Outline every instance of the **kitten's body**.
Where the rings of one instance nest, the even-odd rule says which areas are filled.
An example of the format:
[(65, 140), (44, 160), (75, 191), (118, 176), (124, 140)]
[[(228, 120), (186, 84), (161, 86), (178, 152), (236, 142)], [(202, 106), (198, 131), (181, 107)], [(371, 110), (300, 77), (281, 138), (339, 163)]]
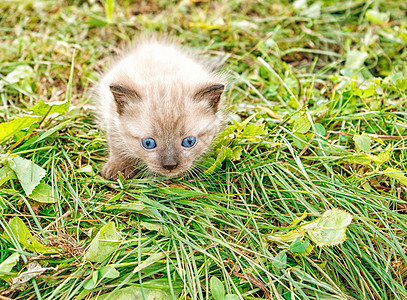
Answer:
[(97, 108), (102, 128), (106, 131), (110, 151), (109, 158), (102, 171), (103, 176), (109, 179), (116, 179), (120, 171), (127, 177), (132, 177), (134, 165), (144, 162), (151, 171), (170, 177), (178, 175), (190, 168), (195, 160), (207, 150), (220, 125), (223, 115), (219, 102), (226, 78), (213, 72), (199, 60), (172, 43), (152, 39), (140, 42), (129, 52), (120, 58), (102, 77), (96, 86)]

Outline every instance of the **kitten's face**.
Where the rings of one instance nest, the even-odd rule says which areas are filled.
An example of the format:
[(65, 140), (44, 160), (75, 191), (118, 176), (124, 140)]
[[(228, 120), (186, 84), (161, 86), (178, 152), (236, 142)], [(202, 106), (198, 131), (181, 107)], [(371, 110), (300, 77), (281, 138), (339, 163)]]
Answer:
[(118, 124), (119, 132), (127, 148), (127, 152), (142, 160), (151, 171), (169, 177), (178, 176), (192, 167), (194, 161), (208, 149), (217, 131), (221, 121), (217, 111), (219, 99), (223, 89), (223, 85), (211, 85), (195, 93), (174, 95), (170, 97), (162, 95), (160, 101), (155, 101), (147, 95), (132, 95), (138, 99), (124, 103), (121, 108), (118, 104), (119, 113)]

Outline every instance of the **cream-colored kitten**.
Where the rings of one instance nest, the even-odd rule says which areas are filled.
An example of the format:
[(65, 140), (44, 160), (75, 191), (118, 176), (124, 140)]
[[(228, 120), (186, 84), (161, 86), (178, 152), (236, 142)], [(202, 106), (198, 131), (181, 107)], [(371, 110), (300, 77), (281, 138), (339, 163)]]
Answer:
[(98, 115), (103, 128), (106, 132), (110, 152), (108, 160), (101, 173), (106, 179), (116, 179), (120, 171), (128, 178), (134, 176), (134, 167), (141, 163), (145, 163), (150, 171), (169, 177), (177, 176), (189, 169), (197, 158), (207, 150), (219, 128), (223, 118), (223, 113), (220, 102), (226, 79), (221, 74), (213, 72), (210, 65), (203, 59), (195, 57), (174, 43), (153, 39), (149, 39), (140, 42), (115, 62), (111, 68), (103, 75), (95, 87)]

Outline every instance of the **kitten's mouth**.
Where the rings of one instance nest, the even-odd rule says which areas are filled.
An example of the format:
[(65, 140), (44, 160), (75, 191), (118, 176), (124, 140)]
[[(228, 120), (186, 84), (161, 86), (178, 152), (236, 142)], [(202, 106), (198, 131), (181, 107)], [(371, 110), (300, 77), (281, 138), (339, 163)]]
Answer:
[(161, 175), (168, 178), (171, 178), (179, 176), (183, 173), (183, 170), (179, 169), (179, 168), (171, 170), (169, 170), (162, 168), (150, 168), (152, 171)]

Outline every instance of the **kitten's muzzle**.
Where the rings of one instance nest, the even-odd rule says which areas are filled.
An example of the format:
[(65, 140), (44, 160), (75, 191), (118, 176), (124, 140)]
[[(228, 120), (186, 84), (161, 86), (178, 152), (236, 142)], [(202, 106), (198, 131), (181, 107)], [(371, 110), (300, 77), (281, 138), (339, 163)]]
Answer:
[(162, 161), (162, 167), (167, 170), (175, 170), (173, 169), (177, 168), (178, 164), (177, 160), (173, 157), (165, 157)]

